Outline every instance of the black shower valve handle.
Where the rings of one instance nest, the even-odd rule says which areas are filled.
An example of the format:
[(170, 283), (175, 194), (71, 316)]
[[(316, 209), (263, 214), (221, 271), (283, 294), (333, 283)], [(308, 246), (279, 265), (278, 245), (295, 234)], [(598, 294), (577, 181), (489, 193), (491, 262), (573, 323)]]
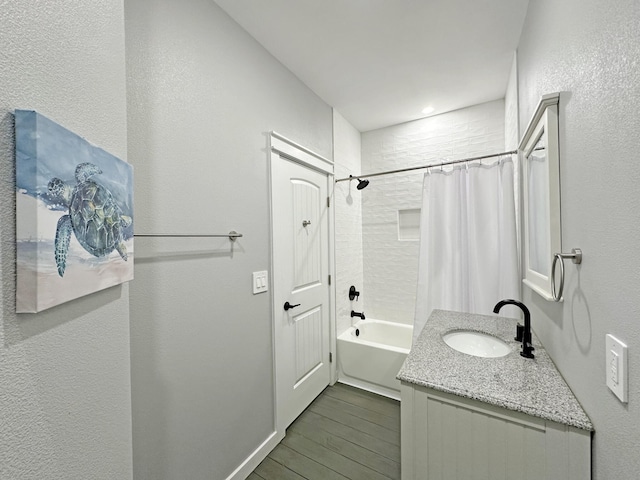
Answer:
[(352, 301), (355, 299), (357, 301), (359, 297), (360, 293), (361, 292), (356, 291), (356, 290), (355, 286), (351, 286), (349, 290), (349, 300)]

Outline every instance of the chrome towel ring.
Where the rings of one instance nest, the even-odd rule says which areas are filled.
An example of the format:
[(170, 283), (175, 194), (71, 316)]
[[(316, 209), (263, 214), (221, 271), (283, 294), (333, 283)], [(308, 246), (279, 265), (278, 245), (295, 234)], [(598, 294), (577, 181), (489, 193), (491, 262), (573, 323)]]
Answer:
[[(582, 260), (582, 250), (578, 248), (574, 248), (571, 253), (558, 253), (554, 254), (551, 271), (551, 288), (553, 300), (558, 303), (562, 298), (564, 283), (564, 259), (571, 258), (574, 264), (581, 264)], [(557, 260), (560, 260), (560, 282), (558, 290), (556, 292), (555, 279), (555, 271)]]

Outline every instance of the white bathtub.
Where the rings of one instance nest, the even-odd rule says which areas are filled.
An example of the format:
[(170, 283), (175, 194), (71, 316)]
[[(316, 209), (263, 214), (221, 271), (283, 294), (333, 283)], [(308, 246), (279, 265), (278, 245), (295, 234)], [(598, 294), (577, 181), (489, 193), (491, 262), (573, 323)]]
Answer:
[[(357, 387), (396, 399), (400, 399), (400, 382), (395, 378), (409, 352), (411, 346), (413, 326), (380, 320), (368, 319), (360, 321), (339, 336), (337, 340), (337, 353), (339, 381)], [(356, 336), (356, 328), (360, 334)]]

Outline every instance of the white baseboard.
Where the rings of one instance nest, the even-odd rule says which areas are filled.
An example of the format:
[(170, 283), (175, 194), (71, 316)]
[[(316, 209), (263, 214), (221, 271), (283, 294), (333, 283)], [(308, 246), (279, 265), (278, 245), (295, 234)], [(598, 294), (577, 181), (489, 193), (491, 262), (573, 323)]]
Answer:
[(284, 438), (284, 434), (279, 434), (278, 432), (274, 431), (259, 447), (244, 460), (240, 466), (225, 479), (228, 480), (245, 480), (249, 475), (279, 443)]

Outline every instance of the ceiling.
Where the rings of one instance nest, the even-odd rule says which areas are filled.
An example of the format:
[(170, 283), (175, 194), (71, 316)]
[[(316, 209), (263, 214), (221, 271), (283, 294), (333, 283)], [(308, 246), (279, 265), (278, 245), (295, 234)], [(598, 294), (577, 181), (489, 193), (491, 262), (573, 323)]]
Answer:
[(214, 0), (217, 4), (323, 100), (333, 107), (355, 127), (362, 132), (425, 117), (422, 109), (431, 105), (434, 115), (504, 97), (509, 73), (526, 13), (528, 0)]

